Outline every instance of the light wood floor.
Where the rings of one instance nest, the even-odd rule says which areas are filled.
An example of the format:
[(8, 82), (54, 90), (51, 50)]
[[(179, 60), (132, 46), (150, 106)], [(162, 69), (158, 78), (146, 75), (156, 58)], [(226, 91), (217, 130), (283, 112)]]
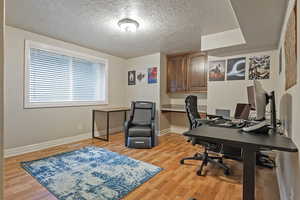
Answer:
[[(6, 159), (5, 184), (5, 200), (53, 200), (57, 199), (20, 167), (20, 162), (37, 159), (63, 152), (71, 151), (89, 145), (103, 147), (115, 152), (162, 167), (163, 171), (127, 195), (123, 200), (186, 200), (191, 197), (197, 198), (197, 200), (240, 200), (242, 193), (242, 164), (238, 162), (227, 160), (225, 161), (231, 168), (233, 172), (232, 176), (225, 177), (220, 169), (212, 165), (207, 167), (207, 177), (200, 177), (195, 174), (197, 168), (201, 161), (190, 161), (189, 164), (180, 165), (179, 160), (184, 157), (190, 156), (201, 149), (199, 146), (193, 146), (185, 140), (183, 136), (176, 134), (167, 134), (160, 137), (160, 142), (159, 146), (149, 150), (128, 149), (123, 146), (123, 134), (116, 134), (111, 137), (109, 142), (100, 141), (91, 139), (47, 149)], [(256, 194), (257, 200), (279, 200), (278, 187), (274, 170), (257, 168), (256, 177)]]

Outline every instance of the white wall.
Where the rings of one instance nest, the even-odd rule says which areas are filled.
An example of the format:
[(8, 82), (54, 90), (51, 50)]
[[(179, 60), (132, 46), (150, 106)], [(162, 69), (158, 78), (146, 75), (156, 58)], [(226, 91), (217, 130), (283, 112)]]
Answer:
[[(157, 53), (153, 54), (140, 57), (133, 58), (127, 60), (127, 71), (130, 71), (134, 70), (137, 71), (142, 71), (147, 72), (147, 69), (153, 67), (157, 67), (158, 73), (157, 75), (158, 79), (157, 83), (153, 84), (148, 84), (147, 79), (147, 73), (145, 77), (145, 82), (141, 83), (139, 83), (137, 79), (136, 81), (136, 85), (127, 85), (127, 101), (129, 106), (131, 101), (151, 101), (156, 103), (157, 117), (156, 116), (157, 121), (157, 125), (156, 128), (158, 133), (159, 127), (159, 115), (158, 115), (160, 107), (160, 71), (161, 55), (160, 53)], [(127, 72), (126, 73), (126, 80), (127, 78)]]
[(213, 34), (205, 35), (201, 37), (201, 51), (205, 51), (214, 50), (220, 48), (228, 47), (233, 46), (244, 44), (246, 43), (242, 32), (240, 28), (235, 29), (229, 30), (222, 32)]
[[(280, 118), (285, 121), (286, 127), (286, 135), (292, 138), (299, 150), (300, 146), (300, 122), (299, 124), (300, 114), (299, 112), (300, 108), (300, 64), (299, 60), (300, 56), (299, 47), (299, 42), (300, 34), (299, 30), (300, 24), (299, 17), (300, 5), (298, 1), (297, 8), (298, 17), (297, 20), (298, 33), (297, 54), (297, 84), (293, 87), (285, 91), (285, 57), (283, 52), (283, 62), (282, 71), (277, 82), (277, 88), (276, 93), (279, 100), (276, 107), (280, 107)], [(284, 200), (300, 200), (300, 158), (298, 153), (287, 153), (279, 152), (277, 163), (278, 167), (277, 168), (278, 182), (280, 187), (281, 199)], [(280, 43), (284, 50), (284, 38), (286, 29), (285, 26), (289, 17), (295, 1), (294, 0), (290, 0), (288, 10), (286, 14), (285, 25), (283, 26)], [(291, 96), (291, 102), (287, 103), (285, 102), (279, 103), (287, 96)]]
[(209, 114), (215, 114), (215, 109), (229, 109), (232, 116), (233, 116), (235, 111), (235, 107), (237, 103), (248, 103), (247, 92), (246, 86), (253, 85), (253, 81), (250, 81), (248, 77), (249, 61), (249, 56), (270, 55), (271, 57), (271, 66), (270, 79), (260, 80), (262, 84), (264, 89), (269, 92), (275, 90), (275, 86), (277, 77), (276, 68), (278, 68), (278, 53), (275, 49), (274, 51), (261, 52), (248, 54), (239, 55), (228, 57), (210, 57), (209, 55), (208, 61), (219, 60), (226, 60), (230, 58), (246, 57), (246, 80), (212, 81), (208, 81), (208, 89), (207, 102), (208, 110), (207, 110)]
[[(27, 39), (84, 53), (108, 59), (109, 64), (108, 68), (109, 72), (109, 106), (122, 106), (126, 105), (126, 90), (124, 86), (128, 82), (124, 75), (127, 73), (126, 68), (126, 61), (123, 59), (95, 51), (75, 45), (67, 43), (36, 34), (11, 27), (6, 26), (5, 55), (6, 62), (5, 69), (5, 144), (5, 148), (11, 148), (40, 143), (65, 137), (69, 137), (91, 132), (91, 110), (94, 108), (99, 108), (99, 106), (87, 107), (89, 106), (73, 107), (47, 108), (35, 109), (23, 109), (24, 61), (24, 41)], [(115, 120), (120, 122), (120, 126), (122, 126), (122, 120)]]
[(3, 164), (4, 166), (3, 153), (3, 148), (4, 150), (3, 143), (3, 134), (4, 110), (3, 102), (4, 98), (3, 92), (4, 84), (4, 80), (3, 82), (4, 76), (4, 43), (5, 25), (4, 27), (5, 21), (5, 7), (4, 0), (1, 0), (0, 3), (0, 51), (0, 200), (4, 199), (3, 198), (3, 175), (4, 169)]
[[(159, 81), (160, 74), (159, 76), (160, 66), (160, 53), (156, 53), (156, 54), (149, 55), (130, 59), (127, 60), (127, 67), (128, 65), (127, 71), (131, 71), (134, 70), (138, 71), (141, 70), (145, 72), (147, 72), (147, 69), (151, 67), (157, 67), (158, 69), (158, 82), (155, 84), (148, 84), (147, 79), (147, 74), (146, 74), (145, 78), (145, 82), (141, 83), (139, 83), (137, 79), (136, 81), (136, 85), (127, 85), (127, 97), (129, 105), (131, 101), (143, 100), (148, 101), (153, 101), (157, 103), (157, 106), (159, 106), (160, 93), (159, 92)], [(127, 72), (126, 74), (126, 79), (127, 77)]]

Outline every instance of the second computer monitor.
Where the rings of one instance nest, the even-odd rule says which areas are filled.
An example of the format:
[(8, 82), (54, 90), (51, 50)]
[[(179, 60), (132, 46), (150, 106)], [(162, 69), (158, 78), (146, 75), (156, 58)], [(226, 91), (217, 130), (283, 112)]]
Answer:
[(234, 118), (237, 119), (241, 119), (248, 120), (251, 106), (250, 104), (246, 104), (238, 103), (236, 106)]

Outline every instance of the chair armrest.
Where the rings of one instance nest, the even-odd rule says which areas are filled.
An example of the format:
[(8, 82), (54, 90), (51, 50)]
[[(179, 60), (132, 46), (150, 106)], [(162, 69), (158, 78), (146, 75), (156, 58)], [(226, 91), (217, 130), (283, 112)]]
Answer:
[(124, 131), (123, 129), (124, 133), (125, 138), (124, 136), (125, 141), (123, 142), (125, 142), (125, 146), (127, 146), (128, 142), (128, 131), (129, 129), (132, 125), (132, 121), (130, 118), (128, 121), (127, 119), (124, 123)]
[(128, 129), (132, 124), (132, 120), (126, 120), (124, 123), (124, 129), (127, 130), (128, 130)]

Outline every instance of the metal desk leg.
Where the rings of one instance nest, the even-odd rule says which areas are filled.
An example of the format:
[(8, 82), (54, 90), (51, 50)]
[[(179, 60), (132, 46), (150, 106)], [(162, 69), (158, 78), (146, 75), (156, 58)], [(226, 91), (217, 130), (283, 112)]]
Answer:
[(106, 137), (106, 141), (109, 141), (109, 112), (107, 112), (107, 126)]
[(95, 138), (94, 127), (95, 129), (95, 110), (93, 110), (92, 113), (92, 138)]
[(249, 147), (245, 147), (247, 148), (243, 148), (243, 200), (255, 200), (255, 176), (256, 158), (256, 152), (255, 148)]
[(125, 109), (124, 114), (124, 123), (127, 119), (127, 111)]

